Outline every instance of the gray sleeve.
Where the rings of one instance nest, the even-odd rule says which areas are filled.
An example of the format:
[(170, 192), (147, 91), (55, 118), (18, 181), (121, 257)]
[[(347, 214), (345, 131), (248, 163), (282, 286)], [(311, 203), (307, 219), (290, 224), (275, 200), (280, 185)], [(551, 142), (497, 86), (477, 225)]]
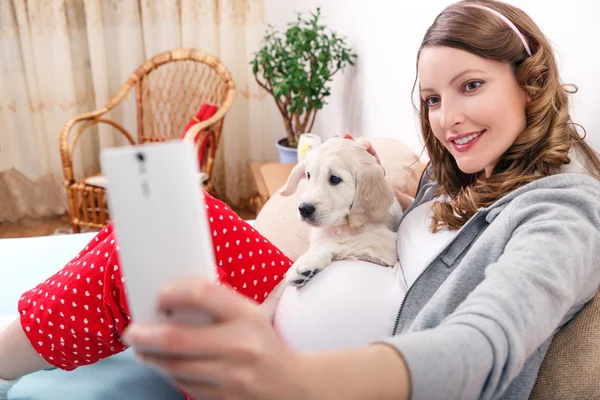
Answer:
[(411, 375), (412, 399), (418, 400), (455, 399), (494, 399), (503, 393), (522, 368), (527, 358), (591, 299), (598, 288), (600, 279), (600, 195), (585, 190), (569, 189), (547, 189), (524, 194), (510, 205), (511, 236), (502, 255), (496, 263), (487, 266), (484, 280), (471, 292), (463, 303), (437, 327), (429, 330), (404, 334), (384, 341), (397, 349), (406, 361)]

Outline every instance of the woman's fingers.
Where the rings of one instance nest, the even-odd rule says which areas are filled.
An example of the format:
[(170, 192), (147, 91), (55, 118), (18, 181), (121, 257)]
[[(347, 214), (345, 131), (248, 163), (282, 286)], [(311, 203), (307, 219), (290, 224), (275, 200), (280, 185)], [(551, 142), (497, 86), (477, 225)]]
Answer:
[(222, 376), (226, 374), (224, 364), (221, 359), (209, 359), (193, 357), (166, 357), (162, 355), (149, 353), (137, 352), (136, 357), (142, 361), (166, 372), (171, 379), (187, 383), (193, 383), (199, 385), (213, 387), (222, 383)]
[(167, 356), (172, 357), (195, 357), (210, 358), (219, 356), (222, 352), (224, 347), (227, 346), (229, 338), (223, 334), (223, 330), (221, 326), (215, 325), (200, 327), (168, 324), (145, 325), (132, 323), (125, 332), (124, 338), (128, 344), (135, 347), (138, 351), (154, 355), (161, 357)]
[(176, 281), (165, 286), (159, 293), (158, 305), (161, 310), (166, 311), (177, 309), (195, 309), (209, 313), (212, 316), (218, 321), (230, 321), (248, 317), (252, 318), (263, 315), (258, 305), (247, 298), (240, 295), (229, 289), (217, 285), (205, 279), (199, 278), (192, 278), (183, 280)]

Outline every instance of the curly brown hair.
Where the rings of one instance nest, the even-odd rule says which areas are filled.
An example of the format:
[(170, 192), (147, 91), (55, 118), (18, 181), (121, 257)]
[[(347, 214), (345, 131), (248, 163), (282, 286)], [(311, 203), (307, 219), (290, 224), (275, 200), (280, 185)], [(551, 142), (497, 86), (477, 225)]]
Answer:
[[(464, 50), (481, 57), (510, 64), (518, 83), (531, 99), (526, 106), (526, 127), (513, 144), (501, 157), (488, 178), (484, 173), (468, 174), (461, 171), (452, 155), (434, 135), (429, 123), (427, 103), (421, 98), (419, 112), (424, 144), (430, 158), (430, 165), (439, 185), (439, 194), (447, 194), (451, 201), (438, 201), (433, 204), (432, 232), (442, 229), (459, 229), (482, 207), (487, 207), (514, 190), (537, 179), (557, 173), (562, 166), (571, 162), (568, 154), (573, 145), (580, 150), (590, 174), (600, 180), (600, 157), (585, 141), (585, 129), (574, 123), (569, 113), (569, 95), (577, 91), (577, 86), (561, 84), (552, 48), (546, 37), (528, 15), (516, 7), (494, 0), (465, 0), (449, 6), (439, 14), (424, 36), (417, 58), (417, 64), (422, 49), (427, 46), (446, 46)], [(488, 10), (467, 6), (474, 4), (485, 6), (499, 12), (510, 20), (524, 36), (533, 54), (528, 55), (520, 39), (508, 25)], [(584, 136), (578, 134), (577, 126), (583, 130)]]

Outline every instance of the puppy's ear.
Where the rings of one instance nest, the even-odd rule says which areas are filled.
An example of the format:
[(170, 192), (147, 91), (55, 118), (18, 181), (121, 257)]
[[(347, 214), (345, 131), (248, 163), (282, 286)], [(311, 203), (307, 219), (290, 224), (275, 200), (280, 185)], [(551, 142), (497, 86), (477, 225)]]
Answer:
[(385, 180), (382, 168), (377, 164), (372, 164), (360, 167), (355, 170), (355, 195), (353, 204), (348, 217), (351, 228), (358, 228), (371, 221), (381, 221), (385, 216), (389, 208), (392, 204), (394, 195), (392, 189)]
[(284, 186), (278, 190), (278, 193), (283, 196), (289, 196), (293, 194), (296, 190), (300, 181), (305, 175), (305, 170), (307, 163), (307, 159), (306, 159), (296, 165), (291, 172)]

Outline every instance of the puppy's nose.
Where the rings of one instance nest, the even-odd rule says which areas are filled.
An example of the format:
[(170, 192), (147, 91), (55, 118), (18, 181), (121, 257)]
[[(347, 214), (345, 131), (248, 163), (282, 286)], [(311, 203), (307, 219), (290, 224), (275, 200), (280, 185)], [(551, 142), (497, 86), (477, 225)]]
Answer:
[(315, 209), (316, 210), (314, 205), (309, 203), (301, 203), (298, 208), (299, 212), (302, 217), (307, 218), (311, 216), (315, 213)]

